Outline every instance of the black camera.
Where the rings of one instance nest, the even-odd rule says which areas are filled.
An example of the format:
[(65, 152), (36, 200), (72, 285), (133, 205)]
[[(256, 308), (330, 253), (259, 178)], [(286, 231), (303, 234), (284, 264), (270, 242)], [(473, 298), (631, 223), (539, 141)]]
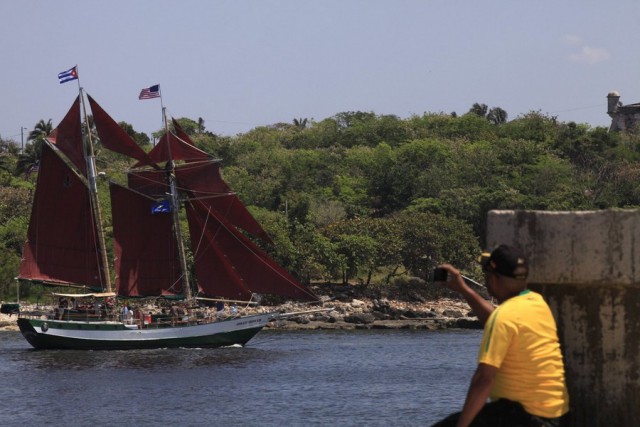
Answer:
[(433, 271), (433, 281), (436, 282), (446, 282), (448, 278), (448, 270), (447, 270), (443, 268), (435, 268)]

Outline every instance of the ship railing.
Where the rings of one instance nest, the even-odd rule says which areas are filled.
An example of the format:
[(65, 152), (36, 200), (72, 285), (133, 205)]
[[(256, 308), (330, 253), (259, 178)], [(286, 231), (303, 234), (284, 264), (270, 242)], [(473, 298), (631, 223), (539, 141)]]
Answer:
[(25, 318), (54, 320), (87, 322), (98, 321), (110, 321), (115, 320), (113, 315), (102, 313), (96, 314), (94, 310), (86, 311), (59, 308), (49, 309), (43, 308), (45, 309), (22, 311), (19, 313), (19, 317)]

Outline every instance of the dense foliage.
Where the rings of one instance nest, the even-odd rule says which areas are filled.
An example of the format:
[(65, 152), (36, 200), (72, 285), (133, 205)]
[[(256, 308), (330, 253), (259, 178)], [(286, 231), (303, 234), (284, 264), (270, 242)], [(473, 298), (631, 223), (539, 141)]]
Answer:
[[(222, 159), (224, 177), (272, 237), (276, 245), (264, 248), (280, 263), (304, 281), (339, 281), (375, 286), (391, 282), (395, 277), (423, 276), (437, 263), (447, 261), (460, 266), (471, 275), (477, 272), (473, 261), (484, 244), (486, 215), (492, 209), (580, 210), (638, 206), (640, 202), (640, 139), (632, 135), (610, 133), (604, 128), (592, 128), (585, 124), (564, 123), (539, 112), (531, 112), (509, 121), (504, 110), (475, 103), (466, 115), (426, 113), (405, 119), (368, 112), (344, 112), (318, 122), (295, 118), (292, 123), (260, 127), (234, 137), (223, 137), (206, 130), (202, 118), (178, 120), (200, 148)], [(18, 152), (15, 142), (0, 140), (0, 296), (12, 292), (26, 230), (35, 180), (39, 142), (50, 128), (49, 122), (39, 121), (23, 154)], [(125, 159), (98, 148), (98, 167), (113, 179), (123, 176), (116, 168), (126, 166)], [(130, 124), (120, 124), (144, 149), (150, 149), (149, 138), (134, 131)], [(100, 183), (101, 199), (108, 203), (106, 184)], [(110, 215), (105, 212), (105, 228), (109, 239)]]

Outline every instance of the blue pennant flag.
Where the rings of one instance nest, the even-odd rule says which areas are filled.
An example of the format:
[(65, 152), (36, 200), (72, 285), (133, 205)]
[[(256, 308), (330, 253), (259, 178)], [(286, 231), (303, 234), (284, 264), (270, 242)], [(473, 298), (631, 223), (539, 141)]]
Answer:
[(151, 211), (152, 214), (161, 213), (167, 213), (171, 212), (171, 208), (170, 201), (166, 199), (165, 200), (161, 200), (153, 204)]

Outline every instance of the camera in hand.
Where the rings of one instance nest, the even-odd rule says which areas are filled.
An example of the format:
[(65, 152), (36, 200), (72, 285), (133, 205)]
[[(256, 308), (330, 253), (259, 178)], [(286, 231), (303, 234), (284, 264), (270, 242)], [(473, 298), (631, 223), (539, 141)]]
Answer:
[(435, 268), (433, 272), (433, 281), (436, 282), (446, 282), (448, 278), (448, 270), (447, 270), (443, 268)]

